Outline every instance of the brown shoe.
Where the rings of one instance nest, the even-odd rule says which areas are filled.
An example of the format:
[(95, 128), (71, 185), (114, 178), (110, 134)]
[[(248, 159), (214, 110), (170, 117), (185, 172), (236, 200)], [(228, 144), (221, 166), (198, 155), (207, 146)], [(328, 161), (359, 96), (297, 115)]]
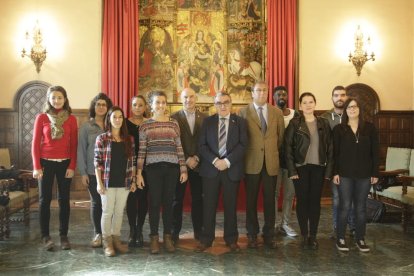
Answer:
[(200, 242), (194, 250), (194, 252), (199, 253), (203, 252), (209, 248), (211, 247), (211, 243), (210, 245), (205, 244), (201, 242)]
[(106, 257), (111, 257), (115, 256), (115, 249), (114, 251), (112, 236), (103, 236), (102, 241), (104, 253)]
[(248, 248), (254, 249), (258, 248), (257, 237), (255, 236), (249, 236), (248, 234)]
[(241, 250), (238, 244), (236, 243), (232, 243), (229, 245), (227, 245), (229, 248), (231, 252), (236, 253), (241, 251)]
[(90, 244), (92, 248), (97, 248), (102, 247), (102, 235), (100, 234), (96, 234), (96, 235), (93, 240), (92, 240)]
[(120, 236), (117, 236), (113, 235), (112, 238), (113, 244), (113, 248), (114, 246), (115, 251), (121, 254), (124, 254), (128, 252), (129, 251), (127, 246), (121, 243)]
[(54, 243), (51, 238), (50, 236), (45, 236), (47, 237), (43, 237), (43, 241), (44, 249), (47, 251), (53, 251), (54, 247)]
[(175, 252), (175, 249), (174, 244), (172, 240), (172, 235), (170, 234), (164, 234), (163, 240), (164, 242), (164, 248), (165, 248), (167, 252), (171, 253)]
[(70, 250), (71, 248), (71, 246), (67, 236), (60, 236), (61, 249), (64, 250)]
[(159, 235), (155, 235), (151, 236), (150, 234), (150, 253), (153, 254), (158, 254), (160, 250), (159, 241)]

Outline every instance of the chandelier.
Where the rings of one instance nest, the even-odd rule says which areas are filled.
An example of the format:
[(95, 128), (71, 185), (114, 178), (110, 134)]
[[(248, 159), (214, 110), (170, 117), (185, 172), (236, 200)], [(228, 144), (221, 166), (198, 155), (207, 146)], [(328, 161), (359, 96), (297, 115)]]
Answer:
[(30, 35), (28, 31), (26, 31), (25, 38), (27, 42), (30, 42), (30, 39), (32, 39), (32, 44), (27, 48), (30, 48), (30, 52), (29, 54), (25, 47), (24, 46), (21, 52), (21, 56), (22, 58), (26, 56), (30, 58), (34, 63), (35, 64), (37, 73), (39, 73), (41, 69), (41, 67), (46, 57), (47, 52), (45, 48), (42, 44), (43, 36), (42, 38), (42, 33), (39, 26), (38, 21), (37, 21), (35, 26), (31, 35)]
[[(375, 61), (375, 55), (373, 51), (368, 56), (368, 48), (371, 44), (370, 37), (368, 37), (366, 41), (364, 41), (364, 37), (362, 32), (360, 28), (360, 26), (359, 25), (355, 34), (355, 48), (353, 54), (350, 51), (348, 58), (349, 56), (349, 62), (353, 62), (352, 63), (356, 69), (358, 77), (361, 73), (362, 69), (365, 63), (370, 60)], [(368, 47), (364, 47), (365, 42), (366, 43)]]

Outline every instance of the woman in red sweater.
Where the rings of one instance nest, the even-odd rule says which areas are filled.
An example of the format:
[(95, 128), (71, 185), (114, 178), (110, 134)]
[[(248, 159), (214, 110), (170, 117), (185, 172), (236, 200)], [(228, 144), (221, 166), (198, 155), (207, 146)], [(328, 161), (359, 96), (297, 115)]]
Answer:
[(47, 89), (46, 101), (44, 108), (44, 112), (37, 115), (34, 126), (32, 147), (33, 169), (33, 177), (38, 179), (39, 189), (39, 214), (41, 234), (45, 249), (49, 251), (53, 250), (54, 244), (49, 234), (50, 209), (50, 205), (52, 197), (52, 188), (55, 176), (57, 180), (58, 190), (59, 213), (60, 225), (59, 230), (61, 247), (64, 251), (70, 249), (70, 244), (67, 236), (70, 211), (70, 205), (69, 201), (70, 193), (70, 186), (76, 165), (77, 155), (77, 122), (71, 110), (65, 89), (60, 86), (52, 86)]

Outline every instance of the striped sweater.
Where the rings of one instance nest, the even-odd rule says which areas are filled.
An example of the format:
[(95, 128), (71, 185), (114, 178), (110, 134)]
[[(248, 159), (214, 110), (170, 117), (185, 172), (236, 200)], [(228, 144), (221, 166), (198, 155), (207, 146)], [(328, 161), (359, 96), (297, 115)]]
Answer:
[(180, 166), (180, 173), (186, 173), (187, 171), (183, 150), (180, 138), (180, 129), (176, 120), (172, 119), (166, 122), (161, 122), (150, 119), (142, 124), (139, 129), (139, 149), (137, 163), (137, 168), (142, 170), (144, 166), (144, 161), (146, 165), (162, 162), (167, 162), (181, 165)]

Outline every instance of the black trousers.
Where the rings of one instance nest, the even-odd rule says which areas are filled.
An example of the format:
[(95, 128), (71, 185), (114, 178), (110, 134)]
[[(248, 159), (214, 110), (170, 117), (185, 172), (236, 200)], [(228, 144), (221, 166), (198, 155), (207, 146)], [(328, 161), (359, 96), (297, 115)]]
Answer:
[(88, 189), (91, 201), (90, 215), (92, 223), (93, 223), (95, 234), (102, 234), (101, 226), (102, 208), (101, 196), (100, 195), (97, 191), (97, 183), (96, 176), (94, 175), (88, 175), (89, 179), (89, 184)]
[(127, 199), (126, 207), (126, 211), (131, 231), (135, 231), (142, 232), (142, 230), (148, 210), (148, 184), (146, 174), (144, 170), (143, 175), (145, 185), (142, 190), (137, 188), (135, 192), (130, 192)]
[(275, 192), (277, 177), (268, 175), (265, 165), (264, 164), (260, 174), (246, 174), (245, 179), (246, 201), (246, 223), (247, 235), (255, 237), (260, 232), (257, 211), (257, 201), (259, 192), (260, 184), (262, 181), (263, 189), (263, 205), (264, 215), (263, 236), (266, 238), (271, 238), (274, 236), (275, 214)]
[(42, 179), (38, 181), (39, 185), (39, 218), (42, 238), (49, 236), (50, 209), (50, 205), (52, 198), (52, 190), (55, 177), (56, 176), (58, 188), (59, 218), (60, 223), (59, 230), (60, 236), (66, 236), (68, 233), (68, 227), (70, 212), (70, 204), (69, 200), (70, 196), (70, 185), (73, 178), (65, 178), (66, 171), (71, 160), (67, 160), (60, 162), (41, 159), (41, 165), (43, 169), (43, 175)]
[(151, 164), (146, 166), (146, 170), (149, 187), (149, 194), (150, 202), (149, 209), (150, 235), (153, 236), (158, 235), (159, 222), (160, 216), (160, 209), (162, 205), (163, 211), (162, 217), (163, 219), (163, 234), (171, 234), (172, 230), (172, 217), (173, 211), (172, 206), (176, 183), (180, 175), (179, 165), (165, 162), (161, 162), (159, 163)]
[(201, 235), (203, 216), (202, 182), (202, 178), (200, 177), (199, 173), (193, 170), (188, 169), (188, 179), (187, 183), (183, 183), (177, 182), (175, 192), (175, 197), (173, 203), (173, 236), (179, 236), (182, 227), (183, 213), (183, 203), (185, 195), (186, 188), (188, 182), (190, 183), (191, 195), (191, 215), (193, 228), (195, 237), (199, 237)]
[(230, 180), (226, 171), (222, 171), (215, 177), (211, 178), (203, 177), (203, 230), (201, 238), (201, 242), (207, 245), (211, 245), (215, 238), (216, 211), (221, 188), (222, 189), (224, 213), (224, 239), (227, 245), (237, 242), (238, 238), (237, 219), (237, 202), (239, 187), (239, 181), (234, 181)]
[(320, 204), (321, 196), (324, 180), (325, 167), (323, 166), (310, 164), (297, 167), (299, 179), (293, 180), (297, 199), (296, 212), (302, 236), (311, 236), (316, 237), (320, 216), (320, 211), (321, 207)]

